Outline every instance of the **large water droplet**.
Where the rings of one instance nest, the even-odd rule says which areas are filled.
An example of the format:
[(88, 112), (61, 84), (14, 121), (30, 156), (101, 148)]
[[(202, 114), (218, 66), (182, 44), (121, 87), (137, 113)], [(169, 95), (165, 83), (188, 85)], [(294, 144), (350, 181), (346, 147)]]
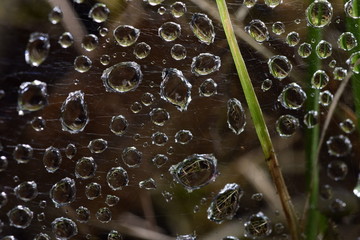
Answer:
[(329, 78), (325, 71), (321, 70), (317, 70), (313, 75), (311, 79), (311, 82), (312, 88), (318, 89), (322, 89), (328, 84), (329, 80)]
[(7, 215), (9, 219), (10, 226), (14, 226), (13, 227), (25, 229), (26, 228), (30, 225), (33, 218), (33, 212), (27, 207), (20, 205), (19, 205), (15, 207), (8, 212)]
[(276, 122), (276, 129), (278, 133), (281, 137), (288, 137), (292, 136), (295, 133), (299, 126), (299, 120), (295, 117), (291, 115), (283, 115), (279, 117), (279, 118)]
[(201, 75), (207, 75), (219, 70), (219, 69), (221, 65), (221, 60), (219, 56), (216, 56), (210, 53), (202, 53), (197, 56), (193, 58), (191, 66), (191, 72), (198, 76)]
[(158, 33), (161, 38), (166, 41), (173, 41), (177, 39), (181, 34), (181, 27), (179, 24), (172, 22), (166, 22), (159, 28)]
[(76, 191), (75, 182), (73, 179), (66, 177), (61, 180), (53, 185), (50, 191), (50, 197), (53, 202), (54, 202), (56, 208), (57, 207), (61, 207), (69, 204), (75, 200), (76, 195)]
[(66, 48), (70, 47), (73, 43), (74, 42), (73, 35), (69, 32), (64, 32), (59, 38), (58, 42), (62, 48)]
[(240, 198), (242, 197), (243, 193), (238, 184), (233, 183), (231, 184), (226, 184), (224, 188), (220, 191), (212, 201), (210, 206), (207, 211), (207, 215), (208, 219), (217, 223), (221, 223), (225, 220), (231, 220), (235, 215), (239, 207)]
[(85, 49), (87, 51), (92, 51), (98, 46), (99, 42), (98, 37), (96, 35), (92, 34), (88, 34), (83, 37), (81, 45), (83, 49)]
[(133, 45), (137, 40), (140, 35), (140, 30), (129, 25), (120, 25), (114, 30), (113, 34), (115, 38), (119, 45), (123, 47), (127, 47)]
[(240, 101), (235, 98), (232, 98), (228, 100), (227, 105), (227, 120), (228, 126), (234, 133), (238, 135), (244, 131), (246, 123), (246, 117), (245, 112)]
[(91, 157), (82, 157), (76, 162), (75, 169), (75, 174), (77, 178), (86, 179), (88, 179), (94, 177), (96, 172), (97, 166), (93, 158)]
[(104, 70), (102, 74), (101, 79), (103, 80), (103, 84), (107, 92), (116, 92), (123, 93), (134, 90), (138, 87), (142, 80), (143, 76), (142, 72), (140, 68), (140, 65), (135, 62), (121, 62), (110, 67)]
[(30, 35), (30, 37), (26, 48), (25, 55), (25, 59), (26, 61), (29, 65), (37, 67), (45, 61), (49, 53), (50, 46), (49, 35), (44, 33), (35, 32)]
[(305, 58), (309, 57), (310, 56), (312, 51), (312, 47), (311, 44), (307, 43), (304, 43), (300, 44), (300, 45), (298, 49), (298, 53), (300, 57)]
[(320, 59), (325, 59), (331, 56), (332, 52), (332, 45), (328, 42), (324, 40), (321, 40), (317, 45), (315, 50), (317, 55)]
[(29, 162), (32, 158), (33, 154), (33, 149), (30, 145), (26, 144), (18, 144), (15, 148), (13, 152), (13, 157), (17, 162), (18, 163), (25, 163)]
[(269, 33), (265, 23), (258, 19), (255, 19), (250, 22), (248, 26), (245, 27), (245, 31), (256, 41), (260, 43), (264, 43), (263, 42), (268, 40), (269, 38)]
[(23, 114), (28, 112), (37, 111), (45, 107), (48, 103), (47, 84), (43, 82), (36, 80), (32, 81), (34, 82), (23, 82), (20, 86), (18, 92), (18, 106), (17, 108), (19, 115), (23, 115)]
[(153, 190), (157, 188), (157, 186), (155, 180), (152, 178), (150, 178), (139, 182), (139, 187), (143, 189), (149, 190)]
[(96, 215), (96, 219), (100, 221), (102, 223), (106, 223), (110, 222), (112, 218), (112, 214), (111, 210), (107, 207), (105, 207), (98, 209), (98, 210), (95, 215)]
[(61, 154), (58, 148), (56, 148), (52, 146), (49, 146), (45, 151), (43, 158), (43, 163), (45, 167), (45, 168), (48, 172), (52, 173), (58, 170), (61, 164), (62, 160)]
[(354, 19), (359, 19), (360, 17), (360, 12), (358, 10), (358, 0), (349, 0), (344, 4), (344, 8), (346, 15)]
[(212, 181), (214, 181), (218, 174), (217, 169), (217, 159), (211, 154), (193, 154), (184, 159), (183, 161), (175, 165), (172, 165), (169, 170), (173, 176), (174, 180), (180, 184), (189, 191), (195, 190), (200, 188), (208, 184)]
[(178, 18), (182, 16), (186, 13), (187, 9), (185, 4), (182, 2), (176, 2), (174, 3), (170, 6), (170, 8), (171, 14), (176, 18)]
[(183, 75), (182, 71), (172, 68), (168, 69), (163, 69), (162, 76), (163, 80), (160, 85), (160, 92), (161, 98), (170, 103), (176, 106), (177, 110), (183, 111), (187, 110), (187, 108), (191, 100), (191, 91), (192, 85), (188, 81)]
[(58, 218), (57, 218), (51, 223), (52, 229), (52, 231), (56, 238), (60, 240), (65, 240), (77, 235), (78, 231), (76, 223), (72, 220), (68, 218), (60, 217)]
[(121, 233), (118, 232), (114, 230), (112, 230), (108, 233), (107, 240), (123, 240), (123, 238), (121, 234)]
[(204, 43), (208, 45), (214, 42), (215, 37), (215, 33), (213, 24), (211, 19), (205, 14), (199, 13), (194, 13), (192, 17), (190, 24), (191, 29), (196, 37), (198, 38), (201, 43)]
[(169, 114), (165, 109), (159, 108), (153, 108), (149, 114), (151, 118), (151, 120), (155, 125), (160, 126), (164, 126), (165, 122), (169, 120), (170, 119), (170, 115)]
[(292, 65), (286, 56), (278, 55), (271, 57), (268, 62), (268, 64), (269, 70), (272, 76), (280, 80), (281, 80), (288, 76), (288, 75), (292, 69)]
[(150, 53), (151, 49), (151, 46), (144, 42), (139, 42), (135, 47), (133, 53), (137, 59), (143, 59), (147, 57)]
[(277, 34), (275, 35), (280, 35), (284, 33), (285, 31), (285, 24), (282, 22), (278, 21), (274, 23), (273, 22), (272, 29), (273, 33)]
[(294, 110), (301, 108), (307, 97), (305, 92), (303, 90), (298, 84), (294, 83), (291, 83), (284, 87), (284, 88), (278, 98), (278, 100), (284, 108)]
[(187, 144), (193, 139), (193, 135), (192, 135), (191, 131), (187, 130), (182, 130), (178, 131), (175, 135), (175, 142), (181, 144)]
[(217, 84), (213, 79), (209, 78), (209, 79), (204, 80), (200, 86), (199, 87), (199, 95), (205, 97), (210, 97), (216, 94), (217, 92)]
[(62, 126), (62, 131), (67, 131), (73, 134), (78, 133), (84, 130), (89, 121), (88, 113), (87, 109), (87, 105), (84, 100), (84, 93), (81, 91), (77, 91), (69, 93), (61, 108), (61, 118), (60, 118)]
[(321, 92), (320, 91), (319, 98), (319, 102), (322, 106), (326, 106), (325, 107), (330, 105), (333, 99), (333, 95), (330, 91), (326, 90)]
[(89, 57), (88, 57), (84, 55), (79, 55), (81, 56), (77, 56), (74, 61), (74, 69), (79, 72), (82, 73), (87, 72), (92, 66), (92, 62)]
[(123, 162), (129, 167), (133, 168), (135, 167), (139, 167), (141, 163), (142, 159), (142, 153), (134, 147), (128, 147), (123, 150), (122, 155)]
[(87, 184), (85, 188), (85, 193), (86, 197), (90, 200), (93, 200), (99, 197), (100, 197), (101, 193), (101, 185), (95, 182), (94, 182)]
[(337, 157), (343, 157), (347, 155), (351, 152), (352, 148), (352, 144), (349, 138), (343, 135), (338, 135), (336, 136), (332, 136), (328, 139), (326, 143), (328, 148), (328, 151), (329, 155)]
[(349, 66), (352, 71), (357, 74), (359, 74), (360, 72), (360, 66), (359, 62), (360, 56), (360, 51), (358, 51), (353, 53), (352, 53), (350, 57), (346, 62)]
[(355, 47), (357, 46), (357, 40), (354, 35), (353, 33), (349, 32), (345, 32), (340, 35), (337, 42), (338, 43), (338, 47), (346, 51), (350, 51), (351, 50)]
[(36, 198), (38, 194), (38, 191), (36, 182), (32, 181), (26, 181), (28, 182), (24, 182), (18, 185), (14, 188), (14, 192), (16, 196), (19, 200), (26, 201), (30, 201)]
[(290, 32), (286, 37), (286, 40), (285, 40), (287, 44), (291, 47), (293, 47), (297, 45), (299, 43), (300, 39), (299, 33), (292, 31), (294, 32)]
[(244, 223), (245, 231), (245, 232), (244, 236), (253, 239), (257, 239), (265, 237), (269, 235), (272, 231), (271, 223), (268, 217), (261, 212), (256, 213), (258, 214), (254, 214), (249, 217), (249, 220)]
[(113, 116), (110, 123), (110, 129), (114, 134), (118, 136), (122, 136), (125, 132), (129, 124), (125, 117), (121, 115), (117, 115), (119, 116)]
[(124, 187), (128, 185), (129, 180), (127, 171), (121, 167), (113, 167), (108, 171), (106, 179), (109, 186), (112, 190), (120, 190)]
[(171, 55), (173, 59), (177, 60), (181, 60), (185, 59), (187, 54), (186, 49), (183, 45), (179, 44), (175, 44), (171, 49)]
[(89, 142), (88, 147), (91, 153), (101, 153), (107, 149), (108, 143), (107, 141), (101, 138), (97, 138), (99, 139), (95, 139)]
[(101, 3), (96, 3), (90, 10), (88, 16), (89, 18), (93, 19), (94, 22), (101, 23), (106, 21), (110, 12), (110, 11), (105, 4)]
[(317, 28), (321, 28), (327, 25), (331, 22), (331, 20), (333, 13), (333, 9), (331, 3), (330, 3), (326, 0), (316, 0), (310, 4), (306, 10), (307, 22), (313, 27)]

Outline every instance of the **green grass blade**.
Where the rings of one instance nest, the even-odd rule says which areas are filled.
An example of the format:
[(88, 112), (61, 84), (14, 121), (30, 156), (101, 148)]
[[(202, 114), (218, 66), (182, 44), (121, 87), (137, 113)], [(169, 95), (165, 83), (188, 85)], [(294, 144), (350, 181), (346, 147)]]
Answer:
[(267, 163), (274, 182), (276, 186), (289, 227), (293, 240), (299, 240), (298, 223), (294, 209), (285, 183), (280, 168), (264, 118), (247, 70), (244, 60), (242, 56), (235, 36), (230, 17), (225, 0), (216, 0), (221, 20), (226, 36), (238, 74), (249, 109), (255, 128), (259, 140)]

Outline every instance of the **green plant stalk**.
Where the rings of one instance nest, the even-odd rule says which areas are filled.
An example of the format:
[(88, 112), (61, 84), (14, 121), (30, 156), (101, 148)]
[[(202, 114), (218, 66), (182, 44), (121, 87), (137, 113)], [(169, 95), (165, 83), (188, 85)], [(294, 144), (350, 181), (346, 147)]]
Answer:
[(270, 137), (263, 115), (250, 78), (244, 61), (239, 48), (234, 32), (230, 17), (225, 0), (216, 0), (221, 20), (232, 55), (243, 90), (249, 109), (255, 128), (259, 140), (271, 175), (278, 191), (284, 212), (288, 223), (292, 238), (292, 240), (298, 240), (299, 238), (298, 223), (294, 208), (283, 177)]
[[(307, 212), (306, 227), (305, 232), (307, 240), (316, 240), (319, 232), (320, 217), (321, 217), (320, 213), (318, 210), (319, 182), (319, 171), (317, 155), (318, 147), (320, 136), (320, 127), (317, 123), (313, 128), (307, 129), (305, 133), (306, 143), (305, 152), (306, 150), (306, 170), (307, 190), (309, 194), (309, 203)], [(321, 30), (313, 27), (308, 27), (308, 40), (313, 43), (312, 46), (313, 51), (308, 60), (308, 73), (309, 85), (311, 85), (311, 79), (316, 70), (321, 69), (321, 61), (315, 52), (316, 45), (321, 39)], [(313, 110), (319, 112), (319, 90), (317, 89), (309, 88), (307, 92), (308, 100), (307, 98), (306, 112)], [(313, 3), (313, 0), (309, 1)]]

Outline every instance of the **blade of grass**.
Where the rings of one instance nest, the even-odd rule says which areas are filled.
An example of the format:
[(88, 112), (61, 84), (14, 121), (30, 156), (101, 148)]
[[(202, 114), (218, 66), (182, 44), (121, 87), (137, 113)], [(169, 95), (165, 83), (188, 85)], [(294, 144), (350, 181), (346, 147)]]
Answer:
[(243, 90), (255, 128), (257, 134), (270, 172), (279, 194), (282, 205), (289, 227), (291, 234), (293, 240), (298, 240), (299, 238), (298, 223), (294, 208), (283, 177), (274, 149), (263, 115), (250, 78), (244, 61), (242, 56), (235, 36), (230, 17), (225, 0), (216, 0), (221, 20), (226, 36), (233, 58)]

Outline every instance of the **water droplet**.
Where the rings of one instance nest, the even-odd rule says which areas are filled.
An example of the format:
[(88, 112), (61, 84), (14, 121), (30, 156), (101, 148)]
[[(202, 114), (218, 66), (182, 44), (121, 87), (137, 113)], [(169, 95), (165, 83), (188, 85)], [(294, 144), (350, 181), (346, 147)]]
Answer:
[(13, 157), (19, 164), (22, 163), (26, 163), (30, 161), (33, 155), (33, 149), (30, 145), (26, 144), (18, 144), (15, 148), (13, 152)]
[(334, 199), (329, 205), (329, 207), (331, 211), (336, 213), (343, 212), (345, 210), (346, 206), (347, 206), (345, 202), (339, 199)]
[(119, 116), (113, 116), (110, 123), (110, 129), (114, 134), (118, 136), (122, 136), (125, 132), (129, 124), (125, 117), (121, 115), (117, 115)]
[(96, 35), (92, 34), (88, 34), (83, 37), (81, 45), (83, 49), (85, 49), (87, 51), (92, 51), (97, 47), (99, 43), (98, 38)]
[(243, 4), (248, 8), (250, 8), (254, 7), (257, 2), (257, 0), (244, 0)]
[(112, 230), (108, 233), (107, 240), (123, 240), (123, 239), (122, 235), (118, 232), (114, 230)]
[(88, 147), (91, 153), (101, 153), (107, 149), (108, 143), (107, 141), (101, 138), (97, 138), (99, 139), (95, 139), (89, 142)]
[(114, 30), (113, 34), (115, 38), (119, 45), (123, 47), (127, 47), (133, 45), (137, 40), (140, 35), (140, 30), (129, 25), (120, 25)]
[(175, 135), (175, 142), (181, 144), (187, 144), (193, 139), (193, 135), (192, 135), (191, 131), (187, 130), (182, 130), (178, 131)]
[(101, 23), (106, 21), (110, 12), (110, 11), (105, 4), (101, 3), (96, 3), (90, 10), (88, 16), (89, 18), (93, 19), (94, 22)]
[(300, 41), (300, 38), (299, 33), (292, 31), (294, 32), (291, 32), (287, 35), (286, 40), (285, 40), (288, 45), (288, 46), (293, 47), (297, 45)]
[(65, 32), (59, 37), (58, 41), (59, 45), (63, 48), (67, 48), (71, 46), (72, 46), (73, 42), (74, 42), (73, 35), (69, 32)]
[(185, 4), (182, 2), (176, 2), (174, 3), (170, 6), (170, 8), (171, 14), (176, 18), (178, 18), (182, 16), (186, 13), (187, 9)]
[(17, 205), (17, 206), (10, 210), (7, 214), (7, 215), (9, 219), (10, 226), (14, 226), (13, 227), (25, 229), (26, 228), (30, 225), (33, 218), (33, 213), (30, 209), (26, 207), (21, 205)]
[(360, 65), (358, 61), (360, 58), (360, 51), (356, 51), (358, 52), (354, 52), (346, 62), (349, 66), (352, 71), (357, 74), (360, 73), (360, 68), (359, 64)]
[(16, 238), (12, 235), (8, 235), (0, 239), (3, 240), (17, 240), (17, 238)]
[[(187, 110), (188, 105), (191, 101), (191, 90), (192, 86), (183, 75), (181, 71), (173, 68), (163, 69), (162, 76), (163, 80), (160, 85), (160, 92), (161, 98), (170, 103), (176, 106), (177, 110), (183, 111)], [(151, 112), (150, 115), (151, 117)]]
[(106, 198), (105, 203), (110, 207), (116, 206), (119, 203), (120, 199), (120, 198), (114, 195), (107, 195)]
[(265, 79), (262, 83), (261, 88), (263, 92), (265, 92), (271, 89), (273, 83), (271, 79)]
[(105, 54), (101, 56), (100, 59), (100, 63), (105, 66), (109, 64), (110, 62), (110, 56), (106, 54)]
[(142, 109), (142, 105), (138, 102), (137, 101), (135, 102), (130, 106), (130, 110), (134, 113), (139, 113)]
[(253, 200), (258, 201), (262, 201), (263, 199), (263, 194), (261, 193), (256, 193), (252, 195), (251, 198)]
[(187, 234), (189, 235), (178, 235), (176, 238), (176, 240), (196, 240), (196, 236), (191, 234)]
[(328, 177), (336, 181), (344, 180), (348, 172), (348, 168), (345, 162), (338, 160), (334, 160), (329, 163), (327, 167), (327, 173)]
[(326, 0), (316, 0), (310, 4), (306, 10), (307, 21), (310, 26), (317, 28), (321, 28), (329, 24), (331, 21), (333, 13), (333, 9), (331, 3), (330, 3)]
[(75, 145), (71, 143), (69, 144), (68, 144), (65, 150), (65, 154), (67, 157), (67, 158), (71, 159), (76, 155), (77, 151), (77, 149)]
[(172, 22), (166, 22), (158, 29), (158, 33), (161, 38), (167, 42), (176, 40), (181, 34), (181, 27), (179, 24)]
[[(8, 161), (6, 157), (7, 156), (0, 156), (0, 172), (2, 172), (6, 170), (8, 166)], [(1, 203), (0, 205), (1, 207)]]
[(139, 187), (143, 189), (150, 190), (155, 190), (157, 187), (155, 180), (152, 178), (150, 178), (139, 182)]
[(272, 32), (277, 35), (280, 35), (284, 33), (285, 31), (285, 24), (282, 22), (278, 21), (274, 23), (273, 22), (272, 28)]
[(5, 206), (8, 202), (8, 198), (6, 193), (4, 192), (0, 192), (0, 209)]
[(92, 66), (92, 62), (89, 57), (88, 57), (84, 55), (79, 55), (81, 56), (77, 56), (74, 61), (74, 69), (79, 72), (82, 73), (87, 72)]
[(258, 19), (255, 19), (250, 22), (248, 26), (245, 27), (245, 31), (256, 41), (260, 43), (264, 43), (263, 42), (268, 40), (269, 38), (269, 33), (265, 23)]
[(317, 70), (313, 75), (311, 79), (311, 84), (312, 88), (318, 89), (322, 89), (328, 84), (329, 80), (329, 78), (325, 71), (321, 70)]
[(199, 87), (199, 95), (205, 97), (210, 97), (216, 94), (217, 94), (217, 84), (213, 79), (209, 78), (209, 79), (204, 80), (200, 86)]
[(350, 51), (351, 50), (355, 47), (357, 46), (357, 41), (353, 33), (349, 32), (345, 32), (340, 35), (338, 41), (337, 40), (338, 46), (338, 47), (346, 51)]
[(306, 58), (310, 56), (312, 51), (312, 48), (311, 44), (307, 43), (304, 43), (300, 44), (300, 45), (298, 49), (298, 55), (303, 58)]
[(336, 59), (335, 61), (334, 59), (330, 61), (329, 66), (330, 68), (334, 68), (335, 67), (337, 62), (336, 63)]
[(103, 80), (103, 84), (107, 92), (116, 92), (123, 93), (134, 90), (138, 87), (142, 80), (143, 76), (142, 72), (140, 68), (140, 65), (135, 62), (121, 62), (110, 67), (104, 70), (102, 74), (101, 79)]
[(78, 220), (80, 223), (84, 223), (88, 222), (88, 221), (90, 218), (90, 213), (89, 209), (83, 206), (81, 206), (76, 209), (77, 222)]
[(198, 13), (194, 13), (193, 15), (190, 23), (190, 27), (194, 34), (199, 40), (202, 43), (204, 43), (208, 45), (214, 42), (215, 37), (215, 33), (214, 28), (212, 21), (206, 14)]
[(117, 190), (121, 190), (124, 187), (128, 185), (129, 180), (127, 171), (121, 167), (114, 167), (110, 169), (107, 174), (107, 182), (110, 188), (115, 191)]
[(351, 1), (347, 1), (344, 5), (344, 10), (348, 17), (350, 17), (354, 19), (359, 19), (360, 17), (360, 15), (357, 7), (358, 1), (356, 0), (349, 0)]
[(14, 188), (14, 192), (16, 196), (19, 200), (26, 201), (30, 201), (36, 198), (38, 194), (38, 191), (36, 182), (32, 181), (26, 181), (28, 182), (24, 182), (18, 185)]
[(292, 69), (292, 65), (286, 56), (278, 55), (272, 57), (268, 60), (268, 64), (269, 70), (272, 76), (280, 80), (281, 80), (288, 76), (288, 75)]
[(144, 106), (149, 106), (153, 103), (155, 99), (153, 95), (154, 94), (152, 94), (148, 92), (147, 92), (143, 94), (141, 98), (141, 101)]
[(152, 161), (157, 168), (159, 168), (166, 164), (168, 161), (168, 157), (165, 155), (161, 154), (157, 154), (152, 160)]
[(332, 101), (333, 97), (333, 94), (327, 90), (325, 91), (320, 92), (319, 101), (319, 102), (322, 106), (326, 106), (325, 107), (330, 105)]
[(190, 192), (191, 191), (202, 187), (208, 184), (212, 181), (214, 181), (218, 174), (217, 169), (217, 159), (211, 154), (193, 154), (184, 159), (183, 161), (175, 165), (172, 165), (169, 170), (173, 176), (174, 180), (180, 184), (186, 189)]
[(299, 126), (299, 120), (295, 117), (291, 115), (283, 115), (279, 117), (279, 118), (276, 122), (276, 129), (278, 133), (281, 137), (288, 137), (292, 136), (295, 133)]
[(162, 3), (164, 0), (147, 0), (148, 4), (152, 6), (156, 6)]
[(173, 194), (169, 193), (171, 192), (164, 191), (163, 190), (162, 195), (165, 199), (166, 202), (170, 202), (173, 198)]
[(143, 59), (147, 57), (150, 53), (151, 49), (151, 46), (144, 42), (143, 42), (136, 44), (136, 45), (134, 49), (133, 53), (137, 59)]
[(163, 146), (167, 143), (168, 139), (167, 135), (164, 133), (160, 132), (157, 132), (153, 133), (151, 137), (152, 141), (152, 144), (159, 146)]
[(76, 162), (75, 169), (75, 174), (77, 178), (86, 179), (87, 179), (91, 178), (95, 176), (96, 168), (97, 170), (97, 165), (92, 157), (82, 157)]
[(101, 185), (95, 182), (94, 182), (87, 184), (85, 188), (85, 193), (86, 197), (90, 200), (93, 200), (99, 197), (100, 197), (101, 193)]
[(219, 69), (221, 65), (221, 61), (219, 56), (216, 56), (210, 53), (202, 53), (197, 56), (193, 58), (191, 66), (191, 72), (198, 76), (201, 75), (207, 75), (219, 70)]
[(342, 81), (344, 78), (345, 80), (345, 78), (347, 74), (347, 70), (341, 67), (336, 67), (333, 72), (334, 79), (340, 81)]
[(352, 144), (349, 138), (343, 135), (338, 135), (336, 136), (332, 136), (328, 139), (326, 143), (328, 148), (328, 151), (329, 155), (337, 157), (343, 157), (347, 155), (351, 152), (352, 148)]
[(157, 11), (159, 15), (161, 15), (165, 14), (166, 10), (166, 8), (162, 6), (160, 6)]
[(62, 105), (61, 110), (61, 117), (60, 119), (63, 131), (67, 131), (73, 134), (78, 133), (84, 130), (89, 121), (89, 118), (87, 109), (87, 105), (84, 99), (84, 93), (81, 91), (76, 91), (74, 92), (70, 92), (68, 96)]
[(62, 179), (58, 182), (53, 185), (50, 191), (50, 197), (51, 199), (54, 203), (56, 208), (61, 207), (67, 205), (74, 201), (76, 196), (76, 192), (75, 181), (72, 179), (67, 177)]
[(60, 152), (59, 149), (52, 146), (49, 146), (45, 151), (43, 158), (43, 163), (47, 172), (52, 173), (58, 170), (60, 166), (62, 161), (62, 157)]
[(227, 105), (227, 120), (228, 126), (234, 133), (238, 135), (244, 131), (246, 124), (246, 117), (245, 112), (240, 101), (235, 98), (232, 98), (228, 100)]
[(278, 98), (278, 100), (284, 108), (294, 110), (301, 108), (307, 97), (305, 92), (303, 90), (298, 84), (294, 83), (289, 83), (291, 84), (286, 85), (282, 91)]
[(254, 214), (249, 217), (249, 220), (244, 223), (245, 231), (244, 236), (253, 239), (257, 239), (265, 237), (271, 234), (272, 230), (271, 223), (268, 217), (261, 212), (256, 213), (258, 214)]
[(322, 40), (317, 44), (316, 48), (316, 52), (317, 56), (321, 59), (325, 59), (331, 56), (332, 52), (332, 45), (328, 42), (324, 40)]
[(354, 132), (355, 128), (355, 126), (354, 122), (350, 119), (347, 119), (343, 121), (339, 124), (339, 126), (344, 133), (349, 134), (353, 132)]
[(151, 118), (151, 120), (155, 125), (160, 126), (164, 126), (165, 122), (169, 120), (170, 119), (170, 115), (169, 114), (165, 109), (161, 108), (154, 108), (149, 114)]
[(53, 24), (57, 24), (61, 21), (63, 17), (63, 13), (61, 9), (59, 8), (61, 7), (55, 6), (50, 12), (48, 15), (48, 17), (49, 21)]
[(273, 8), (277, 7), (279, 5), (284, 1), (280, 0), (265, 0), (265, 3), (268, 7)]
[(311, 110), (305, 114), (304, 117), (303, 121), (304, 123), (307, 127), (308, 128), (314, 128), (318, 123), (319, 119), (318, 112), (314, 110)]
[(46, 121), (41, 117), (34, 117), (31, 122), (32, 128), (36, 131), (42, 131), (44, 130), (46, 125)]
[(45, 61), (48, 55), (50, 47), (49, 35), (44, 33), (35, 32), (30, 35), (28, 43), (26, 48), (25, 55), (25, 59), (26, 61), (29, 65), (37, 67)]
[(18, 107), (17, 107), (19, 115), (22, 115), (27, 112), (37, 111), (45, 107), (48, 103), (47, 84), (43, 82), (36, 80), (32, 81), (34, 82), (23, 82), (20, 86), (18, 92)]
[(224, 240), (238, 240), (240, 239), (234, 236), (227, 236), (221, 239)]
[(175, 44), (171, 49), (171, 55), (173, 59), (177, 60), (181, 60), (185, 59), (187, 54), (186, 49), (183, 45), (179, 44)]
[(128, 147), (123, 150), (122, 155), (123, 162), (129, 167), (133, 168), (135, 167), (139, 167), (141, 163), (142, 159), (142, 153), (134, 147)]
[(44, 233), (40, 233), (36, 235), (33, 240), (51, 240), (51, 239), (49, 235)]
[(207, 215), (208, 219), (215, 222), (220, 224), (225, 220), (232, 220), (236, 213), (240, 205), (239, 204), (241, 198), (243, 194), (243, 192), (238, 184), (233, 183), (231, 184), (226, 184), (224, 188), (220, 190), (220, 191), (212, 201), (207, 211)]
[(57, 239), (64, 240), (68, 239), (76, 235), (77, 235), (78, 231), (76, 223), (70, 219), (69, 218), (59, 217), (60, 218), (56, 218), (51, 224), (53, 233)]

